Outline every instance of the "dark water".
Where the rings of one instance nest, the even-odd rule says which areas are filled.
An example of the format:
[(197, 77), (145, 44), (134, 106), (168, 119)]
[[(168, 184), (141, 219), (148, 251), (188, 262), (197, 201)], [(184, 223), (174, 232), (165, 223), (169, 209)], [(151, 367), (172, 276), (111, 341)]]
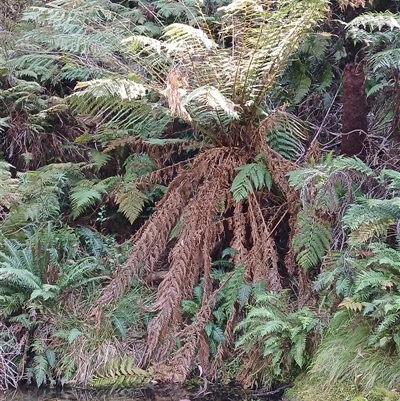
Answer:
[(247, 391), (234, 387), (217, 387), (215, 386), (204, 388), (189, 389), (173, 385), (162, 386), (156, 385), (151, 387), (140, 389), (111, 389), (94, 391), (71, 389), (65, 389), (61, 390), (53, 389), (40, 390), (32, 388), (14, 391), (0, 392), (0, 401), (252, 401), (261, 400), (259, 401), (279, 400), (279, 398), (267, 396), (259, 396), (254, 392)]

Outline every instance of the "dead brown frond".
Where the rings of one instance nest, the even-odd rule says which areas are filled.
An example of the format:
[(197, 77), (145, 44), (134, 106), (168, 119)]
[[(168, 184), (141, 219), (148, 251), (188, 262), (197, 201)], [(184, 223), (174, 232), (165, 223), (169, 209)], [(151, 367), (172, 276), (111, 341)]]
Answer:
[[(27, 330), (21, 329), (20, 325), (16, 324), (7, 326), (2, 322), (0, 322), (0, 340), (1, 344), (0, 351), (0, 390), (6, 390), (9, 388), (17, 388), (19, 382), (22, 378), (24, 371), (24, 366), (26, 361), (27, 343), (29, 334)], [(21, 362), (19, 366), (16, 365), (17, 358), (21, 358)]]
[(180, 118), (188, 122), (192, 122), (192, 118), (182, 103), (182, 98), (186, 93), (186, 89), (189, 89), (188, 75), (177, 67), (170, 71), (167, 77), (166, 81), (167, 85), (165, 90), (165, 94), (172, 116)]
[(341, 10), (343, 10), (347, 8), (347, 7), (356, 8), (365, 8), (367, 2), (368, 3), (372, 3), (372, 0), (368, 1), (364, 0), (339, 0), (338, 3)]
[(264, 279), (269, 290), (277, 291), (282, 288), (278, 271), (278, 258), (272, 234), (266, 224), (259, 204), (253, 194), (249, 199), (248, 217), (251, 229), (251, 238), (253, 245), (244, 262), (246, 268), (245, 275), (248, 282), (256, 282)]
[[(155, 314), (149, 323), (145, 362), (154, 364), (157, 377), (180, 382), (185, 380), (193, 366), (200, 365), (205, 377), (214, 377), (217, 368), (230, 353), (234, 343), (233, 331), (243, 309), (235, 301), (228, 313), (224, 336), (226, 342), (217, 345), (217, 352), (212, 363), (204, 325), (213, 320), (212, 311), (218, 295), (224, 286), (223, 282), (216, 284), (212, 278), (212, 261), (221, 251), (221, 246), (234, 248), (235, 252), (231, 259), (236, 266), (245, 266), (244, 279), (250, 284), (264, 279), (268, 289), (274, 291), (282, 289), (279, 257), (275, 241), (276, 228), (285, 216), (284, 208), (280, 207), (283, 197), (274, 195), (266, 190), (257, 192), (237, 203), (232, 199), (231, 186), (237, 168), (249, 161), (249, 151), (235, 148), (221, 147), (207, 150), (173, 170), (173, 177), (163, 198), (156, 206), (156, 212), (134, 236), (130, 255), (127, 262), (114, 273), (112, 280), (94, 306), (92, 314), (100, 319), (105, 308), (128, 291), (132, 276), (146, 280), (154, 275), (162, 265), (164, 270), (158, 288), (156, 299), (149, 310)], [(271, 172), (279, 184), (283, 195), (294, 196), (287, 184), (286, 174), (294, 166), (266, 147)], [(201, 280), (203, 284), (202, 304), (191, 324), (184, 321), (181, 306), (183, 300), (192, 298), (194, 288)], [(171, 177), (170, 172), (154, 173), (155, 181), (165, 174)]]
[(38, 129), (30, 120), (30, 116), (23, 112), (17, 110), (10, 120), (10, 126), (5, 136), (0, 142), (0, 147), (2, 151), (7, 157), (8, 161), (15, 167), (17, 171), (24, 171), (30, 169), (36, 169), (46, 164), (57, 162), (88, 162), (89, 159), (86, 151), (82, 145), (74, 141), (80, 134), (78, 129), (72, 126), (67, 115), (61, 109), (60, 116), (53, 117), (51, 131), (47, 130), (42, 127)]

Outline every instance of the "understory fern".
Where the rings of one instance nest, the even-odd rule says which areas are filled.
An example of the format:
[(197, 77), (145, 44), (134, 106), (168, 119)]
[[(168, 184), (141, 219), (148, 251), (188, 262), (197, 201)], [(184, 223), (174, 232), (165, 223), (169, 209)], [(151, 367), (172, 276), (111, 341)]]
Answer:
[[(321, 323), (315, 314), (309, 309), (305, 307), (295, 311), (290, 311), (288, 294), (284, 291), (280, 293), (265, 292), (260, 285), (254, 292), (254, 303), (249, 306), (249, 310), (246, 317), (236, 326), (235, 331), (240, 334), (236, 344), (237, 350), (249, 355), (256, 346), (262, 350), (262, 358), (266, 359), (266, 367), (267, 384), (276, 380), (281, 381), (289, 380), (294, 371), (303, 368), (310, 358), (307, 347), (307, 340), (313, 336), (313, 332), (323, 330), (317, 326)], [(250, 374), (260, 374), (260, 372), (250, 372)]]
[(90, 383), (90, 386), (95, 388), (110, 387), (118, 388), (127, 387), (137, 387), (146, 385), (151, 381), (152, 373), (137, 367), (135, 362), (132, 358), (125, 356), (126, 357), (108, 360), (104, 367), (100, 368), (95, 374)]

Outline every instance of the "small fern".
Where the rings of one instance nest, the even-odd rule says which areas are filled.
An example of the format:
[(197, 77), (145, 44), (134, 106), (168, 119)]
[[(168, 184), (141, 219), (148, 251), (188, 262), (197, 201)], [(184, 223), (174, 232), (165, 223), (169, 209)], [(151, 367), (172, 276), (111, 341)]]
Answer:
[[(240, 333), (236, 348), (248, 354), (255, 347), (261, 347), (263, 351), (262, 356), (268, 360), (267, 370), (270, 376), (268, 380), (287, 378), (297, 368), (301, 368), (305, 365), (309, 358), (307, 347), (307, 338), (312, 335), (318, 323), (316, 316), (306, 307), (290, 313), (289, 300), (285, 292), (278, 293), (268, 292), (257, 290), (254, 295), (254, 304), (249, 306), (249, 310), (246, 317), (236, 326), (235, 331)], [(260, 372), (249, 372), (253, 375)]]
[(152, 378), (152, 373), (153, 372), (141, 369), (135, 366), (135, 361), (131, 357), (126, 356), (122, 358), (115, 358), (108, 360), (104, 367), (99, 368), (90, 382), (90, 386), (95, 388), (110, 387), (120, 388), (127, 387), (139, 387), (148, 384)]

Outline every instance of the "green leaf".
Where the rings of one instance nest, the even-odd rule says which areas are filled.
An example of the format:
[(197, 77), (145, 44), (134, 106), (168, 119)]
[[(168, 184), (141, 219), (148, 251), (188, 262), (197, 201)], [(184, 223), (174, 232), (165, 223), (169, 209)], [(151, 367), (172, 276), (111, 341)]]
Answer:
[(77, 337), (83, 334), (81, 331), (75, 328), (69, 331), (68, 338), (68, 344), (72, 344)]
[(252, 163), (241, 166), (235, 169), (239, 172), (234, 179), (231, 186), (231, 190), (233, 197), (236, 202), (239, 202), (245, 199), (256, 190), (260, 190), (265, 185), (269, 191), (272, 185), (272, 179), (271, 175), (266, 166), (262, 163)]

